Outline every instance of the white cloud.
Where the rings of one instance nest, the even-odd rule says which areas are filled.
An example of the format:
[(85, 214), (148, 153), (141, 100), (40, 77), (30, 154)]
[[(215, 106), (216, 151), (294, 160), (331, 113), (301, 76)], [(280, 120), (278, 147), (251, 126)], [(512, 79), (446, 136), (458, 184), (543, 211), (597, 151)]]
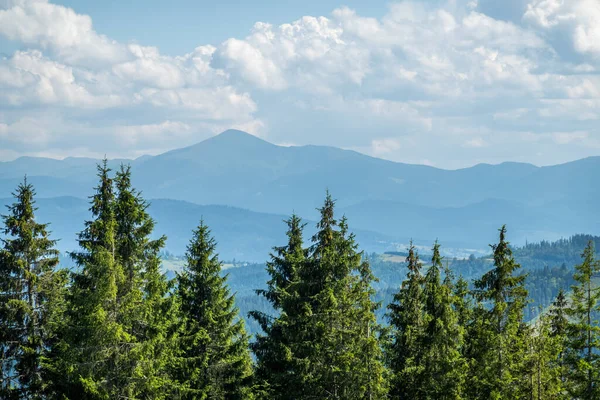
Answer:
[(539, 108), (538, 112), (541, 117), (552, 119), (558, 119), (576, 121), (597, 121), (600, 117), (600, 98), (594, 99), (555, 99), (541, 100), (542, 107)]
[(432, 119), (422, 115), (418, 108), (409, 103), (392, 101), (380, 99), (370, 99), (358, 102), (354, 104), (359, 114), (363, 114), (367, 113), (374, 117), (394, 120), (399, 122), (403, 122), (405, 126), (413, 127), (417, 127), (421, 130), (428, 131), (432, 129)]
[(135, 98), (138, 103), (146, 103), (158, 108), (166, 107), (171, 109), (188, 110), (193, 113), (193, 117), (212, 120), (235, 120), (240, 117), (247, 118), (256, 111), (257, 106), (248, 93), (240, 93), (230, 86), (210, 88), (185, 88), (170, 90), (163, 90), (151, 88), (145, 88), (135, 94)]
[(119, 126), (115, 128), (115, 133), (120, 143), (126, 146), (135, 146), (143, 143), (144, 146), (147, 146), (149, 142), (157, 142), (155, 141), (165, 142), (169, 140), (176, 140), (182, 135), (190, 134), (191, 127), (187, 124), (176, 121), (171, 121), (167, 120), (157, 124), (135, 125), (131, 125)]
[(561, 145), (568, 144), (575, 142), (582, 141), (589, 138), (589, 133), (584, 131), (585, 132), (557, 132), (552, 134), (554, 142)]
[(46, 126), (40, 121), (30, 118), (23, 118), (11, 124), (0, 123), (0, 140), (3, 142), (9, 142), (15, 144), (20, 147), (25, 145), (38, 148), (46, 144), (50, 141), (50, 133), (48, 127)]
[(523, 18), (534, 26), (545, 31), (557, 31), (559, 35), (566, 34), (570, 37), (573, 48), (578, 52), (585, 54), (593, 54), (596, 58), (600, 56), (600, 6), (600, 2), (593, 0), (533, 0), (528, 6), (525, 14)]
[(126, 49), (121, 45), (94, 31), (92, 25), (92, 19), (88, 16), (75, 13), (73, 9), (43, 1), (9, 1), (0, 12), (0, 33), (10, 39), (19, 41), (25, 44), (51, 50), (62, 60), (71, 63), (88, 63), (92, 61), (113, 62), (126, 59), (128, 55)]
[(220, 53), (223, 58), (227, 60), (225, 65), (230, 69), (237, 69), (243, 78), (260, 88), (277, 90), (286, 88), (287, 84), (281, 72), (275, 62), (265, 57), (260, 50), (256, 48), (247, 42), (235, 39), (229, 39), (223, 45)]
[(577, 81), (570, 84), (566, 85), (565, 89), (566, 93), (569, 98), (600, 98), (600, 79), (596, 76), (590, 76), (577, 79)]
[[(2, 132), (0, 144), (15, 147), (27, 142), (77, 149), (85, 154), (84, 147), (104, 147), (103, 152), (116, 155), (131, 154), (147, 150), (155, 153), (165, 149), (187, 144), (232, 126), (246, 126), (257, 134), (264, 133), (261, 121), (254, 116), (258, 107), (248, 92), (242, 91), (230, 84), (227, 73), (211, 66), (216, 47), (208, 45), (198, 47), (189, 53), (176, 57), (163, 56), (156, 47), (118, 43), (94, 31), (90, 16), (75, 13), (72, 9), (43, 1), (3, 1), (0, 13), (0, 36), (22, 43), (31, 49), (17, 51), (9, 57), (0, 59), (0, 118)], [(127, 112), (126, 123), (115, 114)]]
[[(505, 22), (481, 12), (486, 9), (466, 0), (426, 2), (402, 1), (392, 4), (382, 18), (365, 17), (346, 7), (333, 10), (330, 16), (305, 16), (278, 26), (258, 21), (245, 37), (231, 38), (220, 44), (203, 44), (183, 55), (166, 56), (157, 47), (117, 42), (94, 30), (91, 17), (45, 0), (0, 0), (0, 37), (16, 41), (22, 49), (0, 60), (0, 144), (5, 155), (25, 152), (23, 142), (42, 143), (53, 154), (68, 154), (68, 149), (85, 154), (139, 155), (191, 144), (232, 126), (280, 143), (331, 144), (403, 161), (435, 160), (437, 165), (462, 166), (477, 161), (489, 160), (500, 155), (518, 159), (540, 154), (562, 160), (560, 151), (595, 143), (600, 115), (600, 82), (598, 75), (600, 3), (593, 0), (531, 0), (522, 21)], [(566, 36), (578, 56), (570, 60), (553, 39), (558, 35)], [(544, 151), (533, 152), (528, 145), (546, 146)]]
[(471, 139), (467, 140), (463, 143), (463, 147), (474, 148), (479, 148), (484, 147), (488, 144), (480, 137), (476, 137)]
[(117, 93), (94, 95), (82, 84), (76, 80), (73, 67), (45, 58), (39, 50), (32, 50), (28, 51), (18, 51), (9, 59), (0, 60), (0, 85), (3, 89), (0, 95), (0, 99), (4, 99), (7, 103), (16, 106), (32, 104), (59, 105), (71, 107), (86, 108), (90, 107), (101, 108), (120, 105), (122, 101)]
[(112, 69), (116, 76), (126, 81), (135, 82), (145, 86), (167, 89), (182, 87), (185, 83), (185, 77), (182, 69), (169, 58), (160, 56), (158, 49), (154, 48), (143, 47), (138, 45), (129, 45), (131, 52), (136, 55), (136, 59), (134, 60), (114, 65)]
[(343, 30), (339, 24), (325, 17), (304, 17), (290, 24), (284, 24), (276, 28), (269, 24), (263, 23), (255, 24), (252, 34), (243, 40), (229, 39), (220, 47), (219, 58), (226, 70), (237, 74), (246, 81), (262, 89), (281, 90), (291, 87), (298, 88), (310, 92), (321, 92), (343, 83), (360, 84), (368, 70), (368, 50), (342, 40)]

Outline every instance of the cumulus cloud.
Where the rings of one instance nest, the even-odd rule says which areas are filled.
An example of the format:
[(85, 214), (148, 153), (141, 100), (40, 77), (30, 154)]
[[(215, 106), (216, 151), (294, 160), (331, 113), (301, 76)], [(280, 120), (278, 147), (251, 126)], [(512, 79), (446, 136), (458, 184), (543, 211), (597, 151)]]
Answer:
[(486, 146), (487, 144), (483, 139), (479, 137), (476, 137), (465, 141), (463, 145), (465, 147), (478, 148)]
[(228, 70), (236, 73), (243, 79), (260, 88), (270, 90), (281, 90), (291, 87), (313, 92), (325, 91), (336, 85), (348, 82), (356, 84), (360, 84), (368, 70), (368, 49), (356, 46), (351, 42), (343, 42), (343, 28), (336, 22), (324, 17), (310, 17), (306, 16), (292, 23), (281, 25), (275, 28), (270, 24), (260, 22), (255, 24), (252, 34), (242, 40), (232, 38), (223, 43), (220, 49), (218, 61)]
[(585, 132), (557, 132), (552, 134), (554, 141), (558, 144), (568, 144), (579, 141), (583, 141), (589, 138), (589, 133), (584, 131)]
[(78, 82), (73, 68), (47, 58), (38, 50), (30, 50), (26, 51), (18, 51), (9, 59), (0, 60), (0, 85), (3, 89), (0, 96), (8, 105), (19, 106), (34, 104), (49, 105), (58, 105), (81, 108), (102, 108), (120, 105), (122, 101), (118, 93), (94, 94), (87, 89), (83, 82)]
[(527, 10), (522, 18), (539, 29), (549, 33), (555, 33), (561, 35), (566, 34), (570, 39), (572, 45), (575, 50), (580, 53), (593, 55), (597, 58), (600, 57), (600, 16), (600, 3), (595, 0), (534, 0), (527, 6)]
[[(600, 81), (598, 77), (600, 50), (600, 7), (595, 0), (514, 0), (505, 14), (489, 1), (398, 1), (380, 18), (364, 17), (348, 7), (335, 8), (329, 16), (304, 16), (279, 26), (257, 21), (245, 37), (232, 37), (222, 43), (202, 44), (185, 54), (167, 57), (156, 47), (116, 41), (94, 29), (91, 17), (45, 0), (0, 0), (0, 36), (21, 44), (21, 49), (0, 60), (0, 158), (22, 153), (26, 143), (39, 143), (38, 152), (44, 147), (61, 150), (54, 154), (101, 152), (118, 156), (154, 153), (193, 143), (232, 126), (279, 143), (337, 145), (400, 161), (419, 162), (433, 159), (438, 166), (459, 167), (477, 162), (510, 159), (547, 163), (564, 161), (565, 154), (585, 156), (581, 145), (597, 143), (600, 114)], [(543, 150), (532, 152), (532, 145), (544, 146)], [(566, 37), (571, 52), (562, 48)]]
[(0, 139), (4, 142), (9, 142), (15, 144), (19, 147), (27, 145), (32, 145), (37, 148), (47, 144), (50, 138), (48, 127), (44, 126), (40, 121), (30, 118), (23, 118), (11, 124), (0, 123)]
[(178, 139), (179, 136), (189, 134), (191, 129), (190, 125), (181, 122), (168, 120), (156, 124), (134, 125), (125, 125), (116, 127), (115, 132), (120, 143), (125, 146), (139, 145), (143, 141), (145, 146), (150, 142), (174, 140)]
[(0, 33), (9, 39), (51, 50), (57, 57), (71, 63), (87, 63), (91, 61), (112, 62), (126, 59), (128, 55), (125, 47), (95, 32), (92, 26), (92, 19), (88, 16), (75, 13), (73, 9), (40, 0), (5, 1), (4, 9), (0, 9)]
[[(210, 65), (217, 47), (209, 45), (199, 46), (188, 53), (177, 57), (163, 56), (156, 47), (117, 42), (95, 31), (90, 16), (78, 14), (69, 8), (42, 0), (4, 0), (0, 5), (0, 36), (20, 43), (27, 48), (0, 59), (0, 143), (21, 151), (26, 143), (38, 155), (39, 145), (69, 149), (88, 154), (86, 147), (115, 155), (134, 154), (147, 151), (155, 152), (192, 143), (231, 126), (247, 126), (258, 134), (264, 125), (255, 115), (257, 106), (250, 94), (230, 84), (227, 73)], [(2, 154), (17, 154), (5, 150)], [(123, 113), (128, 124), (123, 124)]]

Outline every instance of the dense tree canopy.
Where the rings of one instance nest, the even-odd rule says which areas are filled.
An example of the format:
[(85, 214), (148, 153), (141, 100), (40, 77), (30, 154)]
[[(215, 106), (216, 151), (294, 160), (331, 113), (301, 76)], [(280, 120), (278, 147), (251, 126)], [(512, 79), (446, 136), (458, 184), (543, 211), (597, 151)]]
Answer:
[[(35, 220), (35, 191), (25, 180), (14, 193), (15, 200), (2, 220), (0, 259), (0, 398), (5, 399), (468, 399), (600, 399), (600, 264), (594, 251), (595, 238), (581, 235), (554, 243), (543, 242), (516, 249), (510, 246), (504, 226), (489, 258), (443, 259), (437, 241), (428, 256), (421, 257), (413, 244), (403, 253), (405, 263), (389, 263), (361, 252), (345, 218), (335, 216), (335, 202), (327, 192), (314, 237), (304, 240), (304, 222), (295, 214), (287, 220), (287, 243), (274, 248), (264, 274), (266, 283), (250, 315), (260, 333), (249, 335), (216, 249), (209, 227), (201, 222), (190, 238), (183, 270), (170, 280), (161, 270), (166, 238), (156, 233), (154, 221), (148, 213), (148, 202), (133, 188), (130, 167), (122, 166), (114, 175), (105, 162), (98, 166), (98, 184), (90, 200), (90, 216), (78, 237), (79, 250), (70, 255), (76, 266), (71, 271), (59, 268), (60, 257), (46, 225)], [(526, 261), (540, 252), (554, 264), (536, 265), (525, 274), (517, 258)], [(582, 258), (573, 272), (565, 263), (572, 261), (577, 247)], [(383, 282), (375, 277), (371, 264), (376, 264)], [(533, 292), (537, 310), (528, 305)], [(382, 310), (380, 300), (386, 300), (390, 305)]]

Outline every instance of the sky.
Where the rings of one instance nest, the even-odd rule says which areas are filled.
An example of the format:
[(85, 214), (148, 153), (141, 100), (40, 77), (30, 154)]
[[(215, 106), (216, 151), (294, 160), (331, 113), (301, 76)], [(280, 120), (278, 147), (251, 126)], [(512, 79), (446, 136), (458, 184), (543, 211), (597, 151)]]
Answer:
[(453, 169), (484, 163), (512, 161), (551, 165), (600, 154), (600, 2), (596, 0), (478, 0), (362, 1), (353, 0), (253, 1), (69, 0), (57, 3), (41, 0), (0, 0), (0, 162), (28, 155), (61, 158), (72, 156), (133, 158), (191, 145), (231, 128), (241, 129), (278, 145), (325, 145), (349, 149), (389, 160)]

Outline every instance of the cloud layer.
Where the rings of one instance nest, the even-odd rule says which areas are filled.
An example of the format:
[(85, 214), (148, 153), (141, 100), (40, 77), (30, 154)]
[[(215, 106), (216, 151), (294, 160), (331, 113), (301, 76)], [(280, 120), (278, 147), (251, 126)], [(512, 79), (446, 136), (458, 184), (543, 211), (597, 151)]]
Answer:
[(480, 162), (521, 161), (550, 164), (600, 153), (600, 3), (594, 0), (538, 0), (506, 3), (508, 17), (491, 12), (485, 2), (465, 1), (400, 2), (391, 5), (382, 19), (366, 18), (347, 8), (334, 9), (330, 16), (306, 16), (279, 26), (257, 21), (245, 38), (230, 38), (222, 43), (203, 44), (181, 56), (164, 56), (158, 48), (117, 42), (94, 30), (92, 19), (63, 6), (40, 0), (0, 0), (0, 37), (18, 44), (21, 49), (0, 60), (0, 160), (27, 154), (111, 156), (133, 157), (188, 145), (233, 126), (279, 143), (336, 145), (395, 160), (456, 168)]

